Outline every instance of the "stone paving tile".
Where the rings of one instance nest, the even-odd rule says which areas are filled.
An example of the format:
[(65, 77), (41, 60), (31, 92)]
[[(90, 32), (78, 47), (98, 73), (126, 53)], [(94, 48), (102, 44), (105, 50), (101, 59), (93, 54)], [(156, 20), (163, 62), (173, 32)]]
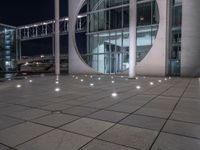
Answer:
[(64, 113), (75, 115), (80, 116), (86, 116), (96, 111), (97, 111), (97, 109), (84, 107), (80, 107), (76, 106), (78, 107), (73, 107), (69, 109), (61, 111)]
[(69, 115), (61, 114), (51, 114), (47, 116), (46, 116), (33, 120), (33, 122), (34, 122), (50, 126), (54, 127), (58, 127), (73, 121), (79, 118), (79, 117)]
[(109, 123), (109, 122), (102, 121), (86, 118), (82, 118), (78, 120), (66, 125), (62, 127), (61, 128), (67, 131), (70, 131), (84, 135), (92, 137), (95, 137), (106, 130), (107, 129), (113, 125), (113, 123)]
[(0, 145), (0, 150), (9, 150), (10, 148), (1, 144)]
[(144, 115), (155, 117), (161, 118), (165, 119), (168, 118), (171, 112), (171, 110), (163, 110), (158, 108), (157, 110), (157, 108), (153, 109), (154, 108), (144, 108), (146, 107), (142, 108), (135, 113), (135, 114)]
[(4, 129), (9, 127), (23, 122), (24, 121), (20, 120), (17, 119), (4, 116), (0, 116), (0, 130)]
[(152, 150), (199, 150), (200, 148), (200, 140), (195, 139), (181, 136), (164, 133), (161, 133), (155, 143), (152, 148)]
[(15, 113), (21, 111), (31, 109), (28, 107), (21, 106), (15, 105), (13, 105), (8, 107), (2, 108), (0, 110), (0, 114), (7, 115)]
[(143, 149), (145, 150), (149, 149), (151, 145), (156, 137), (158, 133), (158, 132), (150, 130), (134, 127), (127, 126), (121, 125), (117, 125), (115, 126), (98, 137), (100, 139), (111, 142), (116, 143), (127, 146), (139, 149)]
[(127, 116), (129, 114), (116, 112), (110, 111), (102, 110), (100, 111), (99, 111), (88, 116), (90, 118), (102, 120), (112, 122), (117, 122), (121, 120)]
[(162, 127), (164, 125), (165, 121), (164, 119), (155, 118), (146, 116), (138, 115), (132, 115), (128, 117), (120, 122), (120, 124), (124, 124), (126, 125), (138, 127), (143, 128), (154, 130), (155, 130), (159, 131)]
[(135, 150), (135, 149), (122, 146), (107, 142), (98, 140), (93, 140), (93, 141), (87, 144), (87, 145), (80, 149), (81, 150)]
[(42, 107), (41, 108), (45, 110), (52, 111), (58, 111), (70, 108), (73, 106), (57, 103), (55, 104), (53, 104)]
[(136, 105), (132, 105), (125, 103), (121, 102), (123, 103), (119, 103), (108, 108), (105, 109), (107, 110), (116, 111), (124, 113), (131, 113), (135, 111), (139, 108), (141, 107)]
[(11, 115), (10, 116), (25, 120), (30, 120), (38, 118), (46, 115), (50, 113), (50, 112), (37, 109), (30, 109), (28, 110), (23, 111), (15, 113), (14, 113)]
[(169, 120), (165, 126), (163, 130), (164, 131), (169, 133), (180, 134), (178, 135), (188, 136), (196, 138), (199, 138), (200, 140), (200, 125), (189, 123), (182, 122)]
[(121, 100), (117, 99), (109, 97), (110, 98), (104, 98), (106, 99), (96, 101), (86, 104), (83, 105), (85, 106), (95, 108), (103, 109), (104, 108), (108, 107), (117, 103)]
[(55, 130), (51, 132), (43, 135), (39, 137), (24, 144), (17, 147), (18, 150), (77, 150), (81, 147), (87, 143), (92, 139), (90, 138), (75, 134), (59, 130)]
[(23, 143), (29, 140), (46, 132), (47, 132), (53, 128), (51, 128), (47, 127), (31, 123), (27, 122), (28, 123), (24, 123), (8, 128), (4, 129), (6, 130), (1, 130), (0, 133), (0, 143), (2, 143), (9, 146), (13, 147), (18, 145), (19, 144)]

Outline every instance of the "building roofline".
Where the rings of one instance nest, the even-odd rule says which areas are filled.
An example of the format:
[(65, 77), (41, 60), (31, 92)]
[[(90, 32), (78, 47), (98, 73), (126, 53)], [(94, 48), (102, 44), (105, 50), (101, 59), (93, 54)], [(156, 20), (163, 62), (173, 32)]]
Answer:
[(12, 28), (17, 28), (15, 26), (9, 25), (2, 23), (0, 23), (0, 25)]

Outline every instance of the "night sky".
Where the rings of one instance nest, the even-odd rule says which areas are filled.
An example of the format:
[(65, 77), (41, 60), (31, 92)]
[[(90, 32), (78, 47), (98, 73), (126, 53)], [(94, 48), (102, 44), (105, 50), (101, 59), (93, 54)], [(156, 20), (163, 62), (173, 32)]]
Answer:
[[(0, 23), (2, 23), (15, 26), (19, 26), (28, 24), (47, 20), (55, 18), (54, 17), (54, 0), (1, 0), (0, 5)], [(22, 45), (22, 54), (26, 56), (35, 55), (46, 54), (50, 54), (52, 51), (52, 47), (51, 38), (47, 38), (45, 39), (35, 40), (27, 42), (23, 42)], [(60, 0), (61, 17), (66, 16), (67, 16), (68, 12), (68, 0)], [(61, 52), (63, 53), (67, 53), (67, 37), (62, 35), (61, 40)]]

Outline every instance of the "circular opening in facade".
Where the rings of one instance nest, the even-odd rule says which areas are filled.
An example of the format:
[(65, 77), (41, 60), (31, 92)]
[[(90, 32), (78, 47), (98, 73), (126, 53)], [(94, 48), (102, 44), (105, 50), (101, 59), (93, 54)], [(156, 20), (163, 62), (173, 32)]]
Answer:
[[(132, 41), (129, 41), (129, 0), (86, 0), (81, 10), (77, 19), (76, 30), (76, 43), (80, 54), (85, 63), (95, 70), (100, 73), (109, 74), (114, 74), (126, 71), (129, 67), (129, 43)], [(142, 61), (151, 49), (157, 34), (158, 29), (159, 25), (159, 13), (157, 4), (156, 0), (138, 0), (137, 3), (137, 61), (138, 63)]]

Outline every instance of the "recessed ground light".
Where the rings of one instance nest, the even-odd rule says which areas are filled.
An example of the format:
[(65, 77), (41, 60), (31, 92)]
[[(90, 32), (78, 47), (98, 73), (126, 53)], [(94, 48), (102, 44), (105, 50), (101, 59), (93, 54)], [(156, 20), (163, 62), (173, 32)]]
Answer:
[(136, 86), (136, 89), (139, 89), (137, 90), (141, 89), (141, 86), (137, 85), (139, 86)]
[(78, 77), (74, 78), (77, 80), (78, 80)]
[(29, 80), (29, 83), (32, 83), (33, 81), (34, 80)]
[(82, 82), (84, 82), (84, 79), (79, 80)]
[(114, 80), (110, 82), (114, 84), (116, 82)]
[(112, 79), (115, 77), (111, 76), (111, 80)]
[(170, 80), (173, 78), (169, 77)]
[(138, 78), (140, 77), (136, 77), (136, 80), (140, 79)]
[(90, 76), (90, 78), (93, 78), (93, 76)]
[(101, 80), (100, 76), (98, 79), (99, 80)]
[(84, 76), (87, 77), (87, 75)]
[(161, 81), (163, 80), (158, 80), (159, 83), (163, 82)]
[(28, 79), (28, 77), (24, 77), (24, 79)]
[(59, 81), (54, 82), (57, 84), (59, 84)]
[(23, 87), (19, 84), (15, 87), (19, 88)]
[(150, 85), (154, 85), (154, 83), (152, 82), (150, 82)]
[(55, 88), (54, 91), (56, 92), (60, 92), (60, 88)]
[(121, 76), (121, 78), (124, 78), (124, 76)]
[(90, 83), (90, 86), (93, 87), (95, 85), (92, 83)]
[(72, 75), (73, 79), (75, 76), (76, 75)]
[(119, 95), (115, 92), (111, 94), (113, 98), (114, 97), (117, 97)]

